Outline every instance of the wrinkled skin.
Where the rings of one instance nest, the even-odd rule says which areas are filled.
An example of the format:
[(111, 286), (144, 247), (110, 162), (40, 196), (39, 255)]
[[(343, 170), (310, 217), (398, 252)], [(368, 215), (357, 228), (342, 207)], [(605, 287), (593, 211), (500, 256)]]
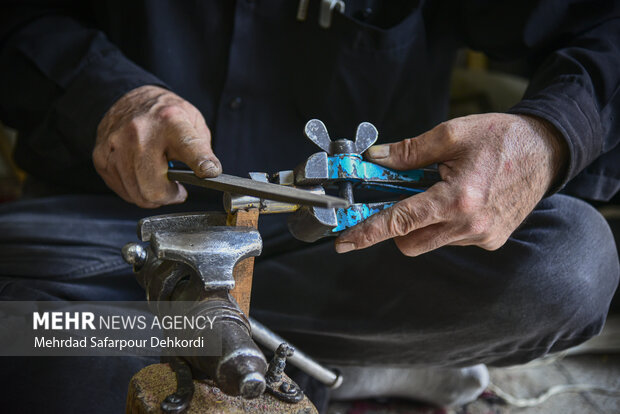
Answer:
[(401, 170), (421, 168), (437, 162), (442, 180), (423, 193), (409, 197), (343, 233), (336, 241), (336, 250), (341, 253), (366, 248), (387, 239), (393, 239), (401, 252), (408, 256), (416, 256), (446, 245), (474, 245), (489, 250), (499, 249), (541, 199), (564, 173), (568, 152), (563, 138), (549, 123), (535, 117), (494, 113), (457, 118), (443, 123), (422, 135), (395, 143), (371, 147), (366, 155), (369, 160), (388, 167)]
[(166, 89), (149, 85), (134, 89), (119, 99), (109, 110), (99, 124), (96, 142), (92, 155), (95, 168), (107, 185), (123, 199), (144, 208), (153, 208), (168, 204), (180, 203), (186, 200), (187, 192), (183, 186), (167, 179), (168, 160), (184, 161), (200, 177), (214, 177), (220, 174), (222, 169), (221, 165), (211, 148), (211, 135), (202, 115), (193, 105)]

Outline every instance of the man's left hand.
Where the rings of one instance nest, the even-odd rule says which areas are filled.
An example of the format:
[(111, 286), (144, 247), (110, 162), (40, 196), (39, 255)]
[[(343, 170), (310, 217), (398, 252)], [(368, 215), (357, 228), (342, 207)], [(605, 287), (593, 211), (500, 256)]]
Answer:
[(502, 246), (555, 182), (565, 168), (568, 151), (565, 141), (556, 129), (545, 120), (529, 116), (493, 113), (457, 118), (443, 123), (422, 135), (395, 143), (371, 147), (366, 155), (369, 160), (388, 167), (401, 170), (421, 168), (437, 162), (442, 180), (423, 193), (405, 199), (343, 233), (336, 241), (336, 250), (340, 253), (368, 247), (394, 237), (397, 246), (406, 256), (416, 256), (446, 245), (475, 245), (488, 250), (495, 250)]

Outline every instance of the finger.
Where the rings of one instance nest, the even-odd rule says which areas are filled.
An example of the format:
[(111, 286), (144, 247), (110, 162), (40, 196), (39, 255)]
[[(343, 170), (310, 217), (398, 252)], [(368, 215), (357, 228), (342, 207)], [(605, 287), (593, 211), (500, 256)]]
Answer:
[(204, 119), (200, 114), (199, 112), (198, 112), (192, 123), (193, 127), (197, 130), (200, 136), (206, 136), (211, 137), (210, 131)]
[(431, 164), (445, 161), (451, 159), (459, 150), (459, 145), (456, 139), (456, 134), (455, 127), (448, 123), (444, 123), (417, 137), (406, 139), (399, 142), (388, 144), (372, 146), (366, 151), (366, 156), (369, 160), (390, 168), (398, 169), (402, 170), (406, 169), (421, 168)]
[(187, 197), (187, 192), (183, 186), (176, 182), (170, 181), (167, 177), (168, 164), (165, 155), (155, 150), (144, 154), (135, 160), (132, 164), (139, 192), (143, 200), (156, 206), (171, 204), (176, 204), (184, 202)]
[(140, 205), (141, 200), (138, 192), (132, 186), (130, 182), (128, 186), (127, 174), (124, 167), (127, 162), (125, 159), (130, 151), (115, 150), (116, 145), (110, 144), (119, 137), (114, 134), (104, 143), (97, 143), (93, 151), (93, 163), (97, 172), (104, 181), (108, 187), (124, 200), (130, 203)]
[(415, 230), (442, 221), (445, 208), (443, 207), (441, 183), (423, 193), (408, 198), (383, 211), (372, 216), (368, 219), (348, 230), (337, 238), (335, 247), (338, 254), (353, 250), (366, 248), (387, 239), (406, 235)]
[(137, 174), (133, 159), (132, 157), (133, 153), (123, 152), (118, 161), (116, 166), (122, 183), (127, 193), (129, 193), (132, 199), (132, 202), (143, 208), (156, 208), (161, 206), (162, 204), (156, 200), (152, 200), (146, 197), (143, 190), (142, 190), (138, 181)]
[(177, 196), (168, 204), (180, 204), (184, 202), (187, 198), (188, 194), (186, 188), (178, 182), (173, 183), (177, 186), (176, 191)]
[(211, 146), (210, 132), (206, 131), (200, 131), (195, 128), (187, 121), (180, 121), (171, 126), (168, 132), (168, 147), (166, 152), (169, 159), (181, 161), (187, 164), (194, 172), (198, 176), (203, 178), (219, 176), (222, 170), (221, 164), (213, 152)]
[(394, 239), (395, 243), (400, 251), (405, 255), (412, 257), (420, 255), (452, 243), (456, 240), (458, 240), (458, 236), (451, 231), (451, 224), (446, 222), (434, 224), (421, 228), (410, 233), (405, 236), (398, 237)]
[(478, 235), (474, 235), (472, 236), (466, 236), (458, 238), (455, 240), (453, 240), (449, 243), (448, 244), (452, 246), (469, 246), (473, 245), (480, 246), (480, 245), (484, 240), (483, 236)]
[(100, 174), (107, 186), (112, 190), (119, 196), (124, 200), (130, 203), (135, 203), (133, 198), (127, 190), (124, 185), (117, 167), (111, 160), (110, 163), (107, 167), (105, 174)]
[(116, 168), (118, 178), (123, 188), (124, 193), (127, 194), (127, 198), (123, 197), (125, 200), (144, 208), (151, 208), (156, 206), (149, 206), (143, 198), (140, 193), (138, 189), (137, 183), (135, 181), (135, 177), (133, 177), (133, 173), (128, 174), (127, 172), (123, 170), (123, 167), (119, 164)]
[(457, 240), (448, 244), (458, 246), (469, 246), (474, 245), (486, 250), (491, 251), (497, 250), (505, 245), (510, 238), (510, 234), (506, 235), (498, 234), (499, 235), (487, 236), (483, 236), (473, 237), (461, 240)]

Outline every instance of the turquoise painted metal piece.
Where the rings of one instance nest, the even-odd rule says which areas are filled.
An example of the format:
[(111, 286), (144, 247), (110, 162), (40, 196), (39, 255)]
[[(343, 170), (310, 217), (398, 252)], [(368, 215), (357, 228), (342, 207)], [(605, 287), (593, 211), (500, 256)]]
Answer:
[[(424, 170), (418, 170), (398, 171), (363, 160), (361, 155), (353, 153), (339, 154), (328, 157), (328, 172), (329, 180), (333, 182), (344, 181), (352, 182), (357, 187), (366, 188), (400, 194), (411, 195), (425, 191), (424, 189), (408, 187), (403, 185), (421, 185), (427, 177)], [(332, 229), (332, 233), (337, 233), (354, 226), (381, 211), (392, 206), (395, 202), (385, 202), (381, 203), (357, 203), (350, 205), (347, 209), (340, 208), (336, 210), (338, 226)]]
[(336, 209), (336, 213), (338, 225), (332, 230), (332, 233), (337, 233), (354, 226), (358, 224), (377, 213), (392, 206), (395, 202), (384, 202), (380, 203), (356, 203), (351, 205), (347, 208), (340, 208)]
[(398, 171), (363, 160), (361, 155), (352, 153), (347, 154), (339, 154), (328, 157), (328, 176), (330, 180), (343, 180), (355, 183), (369, 184), (373, 185), (390, 184), (394, 185), (407, 183), (416, 184), (421, 182), (425, 177), (425, 171), (418, 169), (403, 171)]
[(407, 195), (412, 195), (426, 191), (425, 189), (417, 188), (406, 187), (398, 185), (385, 183), (379, 184), (361, 183), (359, 187), (375, 190), (393, 193)]

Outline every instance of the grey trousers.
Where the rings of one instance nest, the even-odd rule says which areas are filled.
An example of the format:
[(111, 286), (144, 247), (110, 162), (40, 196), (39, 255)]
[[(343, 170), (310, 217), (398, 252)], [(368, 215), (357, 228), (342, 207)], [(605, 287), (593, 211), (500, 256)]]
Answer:
[[(330, 239), (313, 244), (300, 243), (287, 234), (284, 217), (260, 217), (265, 250), (256, 263), (251, 314), (301, 349), (329, 364), (368, 364), (464, 366), (480, 363), (499, 365), (523, 363), (547, 353), (572, 347), (597, 334), (603, 325), (620, 274), (616, 247), (607, 223), (597, 211), (582, 201), (558, 194), (543, 200), (503, 247), (493, 253), (474, 247), (445, 247), (416, 258), (404, 257), (390, 240), (367, 250), (337, 255)], [(136, 209), (111, 196), (65, 196), (21, 201), (0, 206), (0, 300), (144, 300), (144, 295), (118, 252), (124, 243), (135, 240), (136, 219), (163, 212)], [(8, 407), (29, 407), (28, 412), (71, 412), (89, 399), (97, 401), (92, 412), (122, 412), (128, 379), (152, 358), (74, 358), (3, 358), (2, 388)], [(187, 204), (166, 211), (192, 211), (209, 209), (204, 203)]]

